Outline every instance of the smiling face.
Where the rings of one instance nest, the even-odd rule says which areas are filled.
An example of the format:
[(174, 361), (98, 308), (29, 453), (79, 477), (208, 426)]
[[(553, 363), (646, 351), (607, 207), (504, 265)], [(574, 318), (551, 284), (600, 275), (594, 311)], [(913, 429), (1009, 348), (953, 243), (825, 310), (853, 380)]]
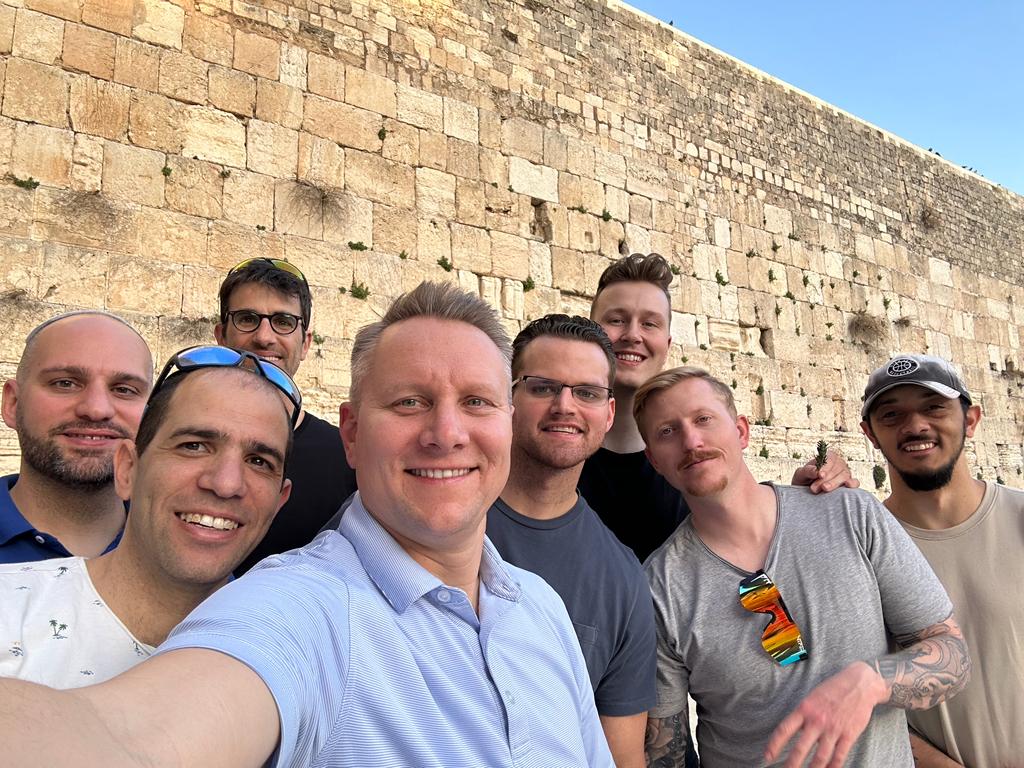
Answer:
[[(550, 399), (531, 396), (525, 387), (517, 385), (513, 400), (513, 451), (520, 460), (553, 469), (565, 469), (578, 466), (599, 448), (613, 420), (615, 403), (613, 399), (597, 404), (583, 404), (576, 399), (568, 387)], [(600, 388), (608, 386), (609, 363), (602, 348), (591, 342), (542, 335), (528, 344), (517, 363), (517, 375), (541, 377), (572, 385), (587, 384)]]
[(290, 481), (282, 481), (290, 423), (280, 396), (273, 387), (245, 370), (209, 368), (189, 373), (172, 395), (163, 421), (140, 457), (130, 443), (119, 449), (116, 462), (118, 493), (132, 502), (122, 546), (128, 546), (164, 580), (195, 586), (218, 586), (262, 539), (273, 518), (290, 493)]
[(909, 384), (886, 391), (873, 403), (867, 420), (860, 425), (867, 436), (909, 488), (915, 491), (931, 491), (941, 488), (950, 482), (961, 456), (966, 437), (972, 437), (982, 414), (978, 406), (971, 406), (964, 412), (960, 399), (949, 399), (925, 387)]
[(630, 281), (611, 284), (596, 297), (591, 312), (591, 317), (602, 326), (612, 342), (616, 358), (616, 388), (635, 389), (652, 376), (660, 372), (666, 361), (671, 341), (670, 330), (670, 309), (668, 300), (661, 288), (651, 283)]
[[(218, 344), (254, 353), (271, 361), (294, 377), (301, 363), (305, 358), (312, 339), (312, 331), (301, 323), (289, 334), (279, 334), (271, 326), (269, 318), (264, 318), (253, 332), (244, 332), (237, 329), (230, 318), (215, 327), (214, 334)], [(228, 304), (228, 311), (249, 310), (260, 314), (271, 315), (278, 312), (284, 312), (302, 318), (300, 299), (296, 296), (290, 296), (260, 283), (242, 283), (232, 291)]]
[(722, 398), (706, 380), (689, 378), (649, 396), (642, 417), (641, 431), (647, 445), (647, 455), (655, 468), (674, 487), (688, 497), (714, 497), (726, 489), (733, 478), (737, 477), (745, 469), (742, 454), (749, 442), (749, 426), (745, 417), (733, 415)]
[(465, 322), (418, 317), (395, 323), (382, 332), (360, 386), (359, 401), (341, 406), (341, 431), (349, 463), (355, 469), (360, 495), (367, 509), (412, 556), (421, 561), (430, 554), (458, 549), (482, 540), (486, 512), (502, 489), (508, 477), (511, 435), (510, 379), (506, 360), (486, 334)]
[(135, 436), (152, 380), (152, 361), (146, 343), (128, 327), (109, 317), (85, 314), (62, 319), (41, 331), (25, 352), (17, 379), (6, 381), (3, 391), (3, 416), (6, 424), (17, 430), (22, 452), (22, 474), (33, 472), (67, 486), (87, 490), (108, 487), (113, 477), (113, 456), (119, 444)]

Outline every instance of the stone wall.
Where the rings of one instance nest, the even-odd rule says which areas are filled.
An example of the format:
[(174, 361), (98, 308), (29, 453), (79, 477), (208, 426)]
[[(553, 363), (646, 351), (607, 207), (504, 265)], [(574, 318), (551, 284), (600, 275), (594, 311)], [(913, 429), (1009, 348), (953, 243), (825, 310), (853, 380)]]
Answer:
[[(757, 421), (750, 455), (759, 476), (786, 478), (822, 435), (842, 448), (867, 486), (878, 457), (858, 432), (859, 398), (867, 372), (897, 350), (935, 353), (955, 360), (987, 413), (970, 458), (981, 475), (1022, 486), (1024, 199), (767, 76), (613, 0), (494, 2), (311, 0), (4, 0), (0, 7), (0, 321), (0, 375), (12, 374), (26, 332), (46, 317), (69, 308), (104, 307), (136, 323), (161, 360), (181, 346), (211, 339), (218, 283), (230, 265), (255, 254), (289, 258), (306, 272), (314, 289), (315, 347), (299, 373), (312, 410), (332, 417), (347, 391), (350, 339), (397, 294), (424, 279), (454, 280), (496, 305), (513, 333), (527, 320), (550, 311), (585, 312), (600, 271), (620, 253), (657, 250), (675, 263), (672, 361), (704, 365), (734, 385), (741, 408)], [(0, 470), (17, 466), (13, 432), (0, 433)]]

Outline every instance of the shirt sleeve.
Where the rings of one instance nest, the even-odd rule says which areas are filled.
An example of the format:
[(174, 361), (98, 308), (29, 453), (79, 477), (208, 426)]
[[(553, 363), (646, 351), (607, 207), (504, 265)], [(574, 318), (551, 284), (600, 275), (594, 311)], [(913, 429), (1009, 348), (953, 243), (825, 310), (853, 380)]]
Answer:
[(632, 603), (620, 642), (611, 659), (605, 674), (595, 690), (595, 701), (598, 712), (604, 716), (629, 716), (648, 711), (656, 703), (655, 678), (657, 665), (654, 608), (649, 587), (642, 573), (637, 569)]
[[(348, 622), (339, 618), (347, 614), (348, 598), (343, 584), (332, 582), (329, 609), (320, 598), (325, 588), (322, 580), (301, 566), (286, 568), (261, 567), (223, 587), (194, 610), (157, 650), (157, 654), (184, 648), (201, 648), (221, 652), (245, 664), (259, 676), (271, 692), (277, 706), (281, 731), (279, 746), (268, 765), (277, 766), (309, 765), (322, 746), (339, 714), (345, 688), (349, 650)], [(323, 674), (309, 675), (310, 670), (319, 670)]]

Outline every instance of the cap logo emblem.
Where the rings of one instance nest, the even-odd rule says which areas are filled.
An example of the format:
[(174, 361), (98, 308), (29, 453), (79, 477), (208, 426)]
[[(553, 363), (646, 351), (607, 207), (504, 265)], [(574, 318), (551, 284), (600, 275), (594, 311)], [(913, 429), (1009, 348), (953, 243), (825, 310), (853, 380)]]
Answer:
[(904, 376), (913, 373), (918, 370), (920, 366), (917, 361), (907, 358), (898, 358), (890, 363), (886, 370), (887, 376), (895, 377)]

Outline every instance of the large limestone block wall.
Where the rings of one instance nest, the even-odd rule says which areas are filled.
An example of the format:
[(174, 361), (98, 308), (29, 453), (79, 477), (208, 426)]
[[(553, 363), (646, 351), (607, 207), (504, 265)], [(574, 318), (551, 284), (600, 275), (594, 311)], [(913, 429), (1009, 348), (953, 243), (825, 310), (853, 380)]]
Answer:
[[(79, 307), (103, 307), (131, 319), (162, 359), (181, 346), (211, 339), (217, 285), (229, 266), (252, 255), (285, 257), (301, 266), (313, 285), (315, 344), (299, 375), (313, 411), (333, 416), (348, 387), (348, 353), (356, 328), (379, 315), (390, 299), (424, 279), (453, 280), (491, 301), (514, 333), (526, 320), (551, 311), (585, 312), (602, 268), (621, 253), (658, 250), (674, 263), (672, 361), (707, 366), (733, 385), (741, 408), (757, 421), (750, 455), (760, 476), (784, 478), (822, 435), (840, 446), (868, 486), (878, 457), (858, 432), (858, 403), (866, 373), (897, 349), (954, 358), (987, 413), (970, 457), (979, 475), (1022, 486), (1024, 200), (615, 2), (449, 0), (209, 0), (2, 0), (0, 6), (0, 321), (0, 375), (12, 375), (27, 330), (53, 313)], [(17, 466), (15, 435), (0, 433), (0, 470)]]

